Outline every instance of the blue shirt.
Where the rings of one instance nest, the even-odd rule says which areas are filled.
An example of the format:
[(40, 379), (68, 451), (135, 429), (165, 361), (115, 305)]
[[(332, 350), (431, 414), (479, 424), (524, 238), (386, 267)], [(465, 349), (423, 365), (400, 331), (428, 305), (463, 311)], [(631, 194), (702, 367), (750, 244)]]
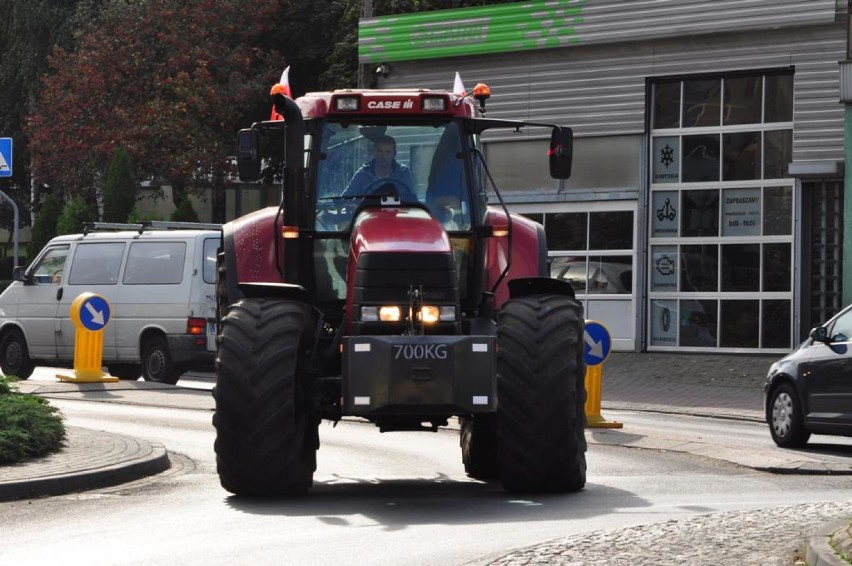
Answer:
[[(347, 188), (341, 196), (358, 196), (363, 195), (366, 188), (375, 183), (372, 189), (372, 193), (382, 185), (378, 182), (382, 180), (392, 183), (396, 186), (401, 200), (417, 202), (417, 198), (414, 194), (414, 182), (409, 168), (394, 159), (391, 172), (387, 177), (379, 177), (375, 170), (375, 158), (369, 162), (362, 165), (354, 175)], [(393, 181), (399, 181), (399, 183), (393, 183)]]

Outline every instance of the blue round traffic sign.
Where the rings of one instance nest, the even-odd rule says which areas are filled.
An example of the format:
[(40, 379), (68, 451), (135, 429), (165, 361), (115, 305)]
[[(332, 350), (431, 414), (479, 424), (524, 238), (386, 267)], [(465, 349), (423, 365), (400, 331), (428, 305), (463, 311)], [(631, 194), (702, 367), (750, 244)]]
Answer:
[(79, 315), (81, 324), (87, 329), (93, 331), (98, 331), (103, 330), (110, 318), (110, 308), (108, 302), (102, 297), (98, 295), (92, 295), (84, 300), (81, 305)]
[(607, 329), (600, 323), (596, 321), (586, 321), (585, 326), (584, 343), (584, 360), (587, 366), (595, 366), (603, 363), (608, 356), (611, 350), (612, 343), (610, 335)]

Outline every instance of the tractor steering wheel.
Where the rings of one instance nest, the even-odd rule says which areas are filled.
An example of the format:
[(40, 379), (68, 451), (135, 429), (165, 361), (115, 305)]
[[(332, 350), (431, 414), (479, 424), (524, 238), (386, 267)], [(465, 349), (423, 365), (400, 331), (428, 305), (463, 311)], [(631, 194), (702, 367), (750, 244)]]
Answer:
[[(419, 202), (413, 189), (407, 182), (400, 179), (381, 178), (376, 179), (371, 182), (361, 190), (359, 196), (396, 196), (402, 202)], [(386, 188), (386, 184), (391, 186)]]

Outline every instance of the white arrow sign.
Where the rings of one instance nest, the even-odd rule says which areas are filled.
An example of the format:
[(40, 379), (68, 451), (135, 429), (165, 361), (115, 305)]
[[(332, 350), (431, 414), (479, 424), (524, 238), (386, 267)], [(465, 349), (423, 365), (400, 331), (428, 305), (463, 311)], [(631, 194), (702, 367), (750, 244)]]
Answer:
[(85, 306), (86, 308), (92, 316), (92, 319), (95, 324), (103, 326), (105, 323), (104, 319), (104, 315), (102, 311), (98, 311), (94, 308), (92, 304), (86, 301)]
[(603, 341), (596, 341), (590, 336), (588, 332), (585, 332), (584, 335), (585, 341), (590, 347), (589, 354), (594, 357), (600, 358), (604, 358), (603, 347)]

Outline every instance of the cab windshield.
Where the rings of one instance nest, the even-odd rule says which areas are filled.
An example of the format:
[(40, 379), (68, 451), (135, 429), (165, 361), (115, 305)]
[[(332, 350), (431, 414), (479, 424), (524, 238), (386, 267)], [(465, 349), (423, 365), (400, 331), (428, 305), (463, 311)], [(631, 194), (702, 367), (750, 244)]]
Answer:
[(351, 222), (354, 211), (365, 199), (385, 197), (398, 198), (403, 205), (407, 203), (425, 205), (447, 231), (469, 231), (471, 227), (471, 204), (464, 166), (461, 134), (457, 123), (451, 121), (441, 125), (415, 125), (379, 126), (367, 124), (326, 122), (322, 127), (316, 176), (317, 230), (333, 232), (346, 230)]

